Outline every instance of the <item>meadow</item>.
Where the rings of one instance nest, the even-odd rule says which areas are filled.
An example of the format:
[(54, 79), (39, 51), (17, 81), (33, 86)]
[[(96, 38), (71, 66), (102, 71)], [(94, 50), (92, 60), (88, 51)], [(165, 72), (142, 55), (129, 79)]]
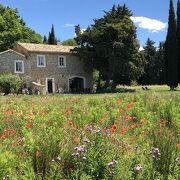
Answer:
[(166, 89), (150, 87), (150, 91), (144, 91), (139, 88), (135, 88), (136, 92), (132, 93), (97, 94), (81, 95), (58, 95), (32, 96), (24, 95), (0, 97), (0, 178), (5, 179), (21, 180), (46, 179), (62, 179), (83, 180), (106, 179), (129, 180), (156, 180), (160, 179), (167, 180), (176, 180), (180, 179), (180, 91), (171, 92)]

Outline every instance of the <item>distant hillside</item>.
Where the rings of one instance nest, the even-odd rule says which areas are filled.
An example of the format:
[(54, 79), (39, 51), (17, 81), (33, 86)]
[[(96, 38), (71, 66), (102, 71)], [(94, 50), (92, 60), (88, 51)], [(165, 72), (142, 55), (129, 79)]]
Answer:
[(17, 41), (23, 42), (42, 43), (42, 39), (41, 35), (37, 33), (28, 27), (27, 27), (25, 22), (24, 21), (20, 16), (17, 9), (13, 9), (8, 7), (6, 7), (1, 4), (0, 5), (0, 51), (3, 51), (9, 48), (12, 48)]

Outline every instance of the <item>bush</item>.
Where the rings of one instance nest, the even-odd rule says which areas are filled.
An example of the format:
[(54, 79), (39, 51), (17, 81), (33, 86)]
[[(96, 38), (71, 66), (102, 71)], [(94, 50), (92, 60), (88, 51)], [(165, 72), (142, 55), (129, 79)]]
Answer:
[(5, 95), (9, 94), (10, 93), (17, 93), (20, 88), (22, 85), (22, 81), (20, 77), (16, 75), (14, 75), (10, 73), (3, 73), (5, 74), (1, 74), (0, 77), (0, 87), (3, 93), (5, 93)]

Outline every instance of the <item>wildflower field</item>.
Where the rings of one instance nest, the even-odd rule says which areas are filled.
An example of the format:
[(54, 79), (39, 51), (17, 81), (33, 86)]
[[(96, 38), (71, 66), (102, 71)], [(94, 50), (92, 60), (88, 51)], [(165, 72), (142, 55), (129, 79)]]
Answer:
[(103, 95), (62, 95), (40, 96), (16, 96), (0, 97), (0, 178), (16, 180), (51, 179), (55, 180), (61, 179), (84, 180), (106, 179), (129, 180), (133, 179), (144, 180), (154, 180), (159, 179), (180, 180), (180, 92), (142, 92), (140, 93), (105, 94)]

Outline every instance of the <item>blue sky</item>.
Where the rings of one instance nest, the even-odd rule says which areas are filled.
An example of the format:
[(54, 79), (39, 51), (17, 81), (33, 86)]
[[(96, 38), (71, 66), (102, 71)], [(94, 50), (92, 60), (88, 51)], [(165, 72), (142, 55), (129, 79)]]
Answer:
[[(57, 38), (62, 41), (69, 38), (73, 38), (74, 34), (74, 24), (80, 24), (81, 28), (84, 29), (89, 25), (93, 23), (93, 19), (103, 17), (103, 10), (107, 11), (111, 9), (114, 4), (118, 4), (122, 5), (125, 3), (133, 13), (132, 19), (135, 23), (137, 27), (137, 35), (140, 42), (141, 46), (144, 46), (146, 41), (148, 37), (155, 41), (157, 47), (160, 41), (165, 40), (167, 29), (168, 14), (169, 4), (169, 0), (89, 0), (91, 1), (83, 0), (0, 0), (1, 4), (14, 8), (18, 8), (20, 16), (24, 19), (27, 25), (42, 35), (47, 35), (51, 28), (51, 25), (54, 24)], [(174, 0), (175, 7), (177, 2), (178, 1)]]

